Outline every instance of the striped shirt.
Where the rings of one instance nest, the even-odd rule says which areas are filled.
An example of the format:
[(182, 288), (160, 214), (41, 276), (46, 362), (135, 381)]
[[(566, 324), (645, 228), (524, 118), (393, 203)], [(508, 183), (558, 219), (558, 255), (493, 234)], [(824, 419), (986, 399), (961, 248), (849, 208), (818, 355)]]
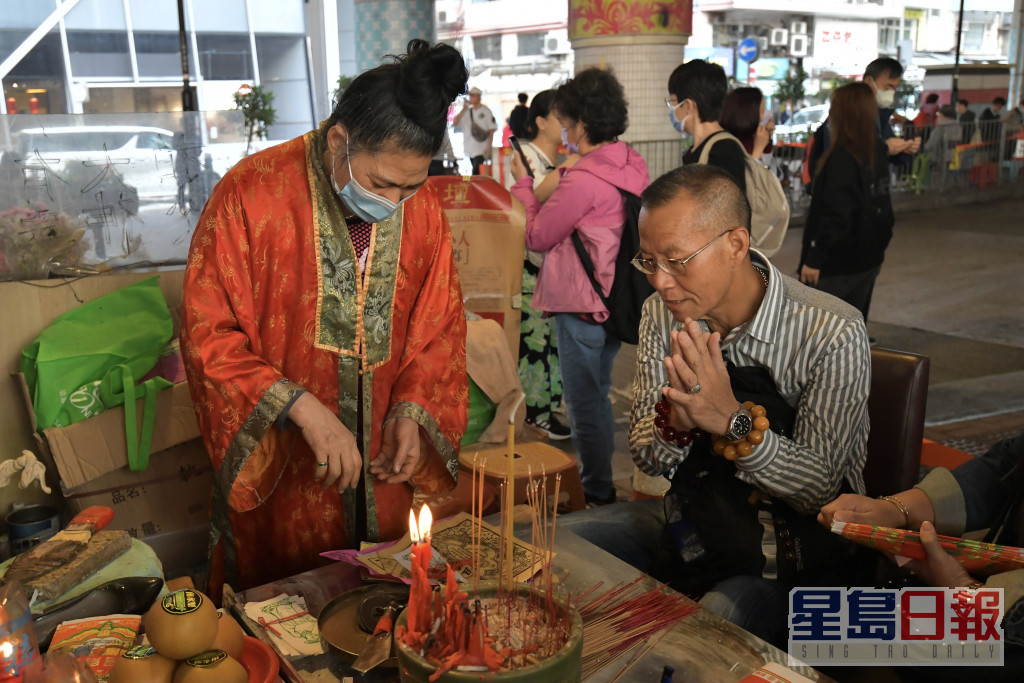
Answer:
[[(748, 456), (736, 459), (737, 477), (786, 502), (802, 513), (814, 513), (837, 496), (845, 479), (854, 492), (864, 494), (863, 472), (869, 428), (867, 401), (870, 385), (870, 350), (866, 328), (859, 312), (839, 299), (806, 286), (784, 275), (752, 249), (750, 258), (768, 275), (768, 291), (750, 324), (733, 329), (721, 344), (723, 356), (738, 367), (761, 366), (771, 375), (782, 398), (797, 411), (792, 440), (767, 431), (763, 442)], [(668, 444), (654, 426), (655, 406), (667, 381), (664, 359), (671, 353), (670, 331), (682, 329), (656, 293), (645, 302), (641, 321), (629, 444), (633, 460), (642, 471), (653, 476), (665, 474), (687, 457), (690, 449)]]

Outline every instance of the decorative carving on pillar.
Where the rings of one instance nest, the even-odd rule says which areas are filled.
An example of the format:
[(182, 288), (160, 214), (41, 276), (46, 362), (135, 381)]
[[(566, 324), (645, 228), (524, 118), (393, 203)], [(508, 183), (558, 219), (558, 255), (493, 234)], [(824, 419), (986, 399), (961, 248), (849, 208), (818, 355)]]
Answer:
[(568, 27), (570, 40), (627, 35), (689, 36), (692, 30), (692, 0), (569, 0), (569, 12)]

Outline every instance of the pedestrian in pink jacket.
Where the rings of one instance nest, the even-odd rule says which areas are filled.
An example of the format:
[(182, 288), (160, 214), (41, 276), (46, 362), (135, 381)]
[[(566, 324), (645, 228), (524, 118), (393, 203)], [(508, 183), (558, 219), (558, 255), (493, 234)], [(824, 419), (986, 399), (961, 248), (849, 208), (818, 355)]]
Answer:
[(527, 218), (526, 246), (545, 255), (531, 305), (555, 317), (563, 388), (574, 443), (580, 458), (583, 487), (589, 504), (604, 504), (616, 501), (611, 465), (614, 419), (609, 396), (613, 360), (621, 343), (601, 326), (609, 313), (592, 287), (570, 237), (577, 231), (595, 266), (595, 276), (607, 296), (614, 280), (615, 261), (625, 221), (624, 201), (618, 189), (639, 195), (651, 181), (643, 157), (618, 138), (628, 126), (627, 105), (621, 85), (609, 69), (589, 68), (557, 89), (554, 106), (562, 130), (563, 141), (572, 153), (579, 153), (556, 171), (560, 176), (557, 188), (543, 204), (534, 196), (532, 182), (517, 156), (512, 155), (513, 195), (525, 205)]

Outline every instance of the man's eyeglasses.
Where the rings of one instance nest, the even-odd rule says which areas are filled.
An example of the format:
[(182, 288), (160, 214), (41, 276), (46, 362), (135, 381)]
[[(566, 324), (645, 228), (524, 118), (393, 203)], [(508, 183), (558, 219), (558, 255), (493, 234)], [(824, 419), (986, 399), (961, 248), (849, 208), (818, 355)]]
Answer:
[(680, 277), (685, 275), (686, 271), (686, 265), (690, 261), (720, 238), (734, 229), (727, 229), (719, 234), (706, 244), (691, 255), (684, 259), (669, 259), (661, 260), (650, 258), (640, 258), (639, 254), (631, 260), (632, 265), (642, 272), (648, 275), (654, 275), (659, 267), (664, 272), (670, 275)]
[(673, 97), (669, 97), (671, 98), (666, 98), (665, 103), (668, 109), (673, 110), (677, 108), (681, 104)]

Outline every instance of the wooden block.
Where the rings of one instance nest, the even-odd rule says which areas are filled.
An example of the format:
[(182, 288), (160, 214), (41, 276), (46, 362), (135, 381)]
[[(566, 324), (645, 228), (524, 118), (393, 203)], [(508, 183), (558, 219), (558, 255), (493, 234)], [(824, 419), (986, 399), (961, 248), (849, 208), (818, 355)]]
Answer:
[(125, 531), (101, 531), (93, 535), (88, 544), (71, 562), (25, 583), (29, 591), (38, 590), (40, 600), (50, 600), (62, 594), (128, 550), (131, 545), (131, 536)]

